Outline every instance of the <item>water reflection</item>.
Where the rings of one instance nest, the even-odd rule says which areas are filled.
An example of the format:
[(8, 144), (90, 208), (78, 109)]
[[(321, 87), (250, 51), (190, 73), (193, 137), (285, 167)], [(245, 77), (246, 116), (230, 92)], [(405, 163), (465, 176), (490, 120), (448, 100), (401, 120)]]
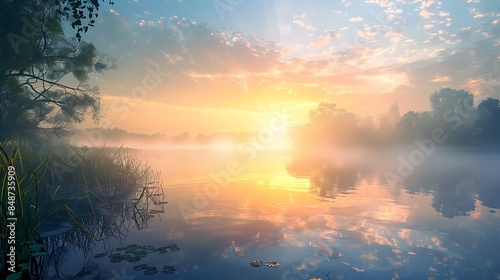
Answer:
[[(494, 208), (498, 208), (500, 199), (500, 157), (496, 155), (472, 153), (443, 152), (432, 156), (426, 163), (416, 168), (412, 174), (400, 182), (387, 182), (384, 172), (396, 165), (387, 164), (373, 165), (372, 160), (342, 165), (343, 160), (338, 158), (330, 159), (293, 158), (286, 170), (292, 175), (310, 180), (310, 191), (322, 199), (328, 197), (330, 205), (325, 205), (324, 212), (308, 218), (308, 232), (338, 252), (340, 263), (353, 269), (355, 273), (335, 264), (315, 263), (319, 267), (337, 267), (336, 277), (351, 279), (391, 278), (420, 279), (424, 278), (447, 279), (467, 277), (489, 279), (499, 277), (500, 267), (495, 257), (500, 237), (498, 229), (494, 226), (498, 220)], [(307, 261), (294, 268), (303, 272), (307, 267)], [(379, 162), (388, 162), (387, 157)], [(300, 275), (295, 271), (291, 275)]]
[[(395, 170), (384, 159), (351, 161), (340, 158), (333, 160), (294, 157), (262, 154), (253, 161), (241, 162), (242, 172), (230, 180), (217, 195), (206, 197), (206, 203), (186, 219), (178, 206), (192, 202), (210, 179), (210, 175), (238, 155), (195, 152), (169, 154), (155, 153), (156, 162), (150, 161), (154, 169), (178, 175), (169, 181), (170, 174), (162, 179), (167, 183), (164, 190), (169, 202), (161, 219), (149, 219), (146, 227), (139, 231), (130, 232), (120, 243), (110, 241), (107, 245), (93, 246), (87, 255), (89, 260), (87, 266), (91, 270), (93, 264), (98, 264), (92, 275), (99, 275), (101, 280), (116, 277), (114, 272), (141, 280), (144, 272), (133, 269), (144, 262), (130, 263), (125, 260), (115, 263), (103, 262), (92, 257), (99, 253), (113, 254), (111, 248), (125, 247), (129, 244), (148, 245), (158, 248), (170, 243), (178, 244), (180, 251), (166, 254), (152, 253), (143, 259), (150, 267), (157, 267), (158, 272), (147, 279), (283, 279), (456, 279), (496, 279), (500, 270), (500, 263), (496, 260), (500, 247), (499, 214), (494, 211), (498, 196), (497, 186), (499, 181), (497, 156), (442, 156), (431, 158), (403, 182), (388, 185), (384, 176), (385, 170)], [(250, 266), (253, 260), (280, 262), (281, 266), (277, 268)], [(117, 225), (135, 227), (140, 219), (118, 219)], [(165, 265), (173, 266), (176, 270), (168, 276), (160, 272)], [(65, 264), (72, 268), (77, 258), (73, 255)], [(175, 164), (159, 159), (175, 157)], [(80, 262), (78, 268), (72, 273), (83, 270)]]
[(402, 181), (390, 184), (384, 177), (384, 173), (391, 167), (386, 165), (382, 168), (378, 168), (361, 163), (357, 165), (350, 164), (345, 166), (341, 164), (342, 160), (337, 159), (312, 159), (294, 158), (287, 167), (288, 172), (292, 175), (299, 177), (307, 177), (310, 181), (310, 192), (314, 193), (321, 197), (334, 199), (340, 195), (345, 195), (356, 189), (361, 181), (376, 178), (378, 184), (387, 185), (392, 194), (396, 197), (400, 195), (401, 188), (412, 194), (432, 194), (432, 206), (443, 218), (453, 218), (459, 216), (467, 216), (476, 210), (476, 198), (484, 207), (500, 208), (500, 157), (488, 154), (456, 154), (444, 153), (435, 155), (423, 165), (416, 167), (413, 173)]
[(453, 154), (443, 153), (434, 156), (432, 159), (416, 169), (413, 175), (408, 178), (404, 183), (404, 187), (408, 192), (415, 193), (423, 192), (432, 194), (433, 198), (432, 207), (445, 218), (453, 218), (459, 216), (470, 216), (476, 209), (476, 199), (480, 202), (482, 206), (493, 208), (499, 208), (500, 188), (500, 167), (500, 161), (498, 156), (489, 154), (484, 154), (458, 153)]
[[(95, 258), (110, 255), (114, 250), (114, 242), (124, 240), (131, 230), (141, 230), (147, 228), (150, 219), (165, 212), (165, 199), (163, 189), (159, 179), (159, 173), (153, 173), (151, 177), (147, 177), (152, 180), (141, 187), (135, 186), (119, 195), (115, 192), (102, 194), (99, 201), (82, 200), (78, 203), (73, 203), (75, 212), (83, 214), (76, 218), (83, 227), (84, 231), (74, 226), (64, 226), (69, 221), (63, 216), (50, 220), (41, 228), (42, 236), (39, 242), (43, 248), (44, 253), (32, 258), (30, 272), (34, 279), (88, 279), (93, 278), (100, 279), (100, 270)], [(124, 260), (135, 261), (131, 259), (124, 258)], [(85, 211), (92, 207), (92, 211)], [(102, 251), (96, 253), (96, 249)]]

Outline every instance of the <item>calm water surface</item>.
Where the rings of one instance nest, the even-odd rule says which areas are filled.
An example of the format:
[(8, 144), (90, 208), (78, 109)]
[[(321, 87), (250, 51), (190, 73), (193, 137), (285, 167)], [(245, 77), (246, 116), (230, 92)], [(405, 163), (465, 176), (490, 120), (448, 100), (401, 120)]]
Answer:
[[(89, 278), (104, 279), (310, 279), (315, 277), (322, 279), (500, 279), (500, 210), (500, 158), (497, 154), (479, 154), (461, 153), (431, 156), (402, 183), (387, 182), (385, 175), (388, 170), (397, 173), (397, 163), (390, 165), (377, 160), (359, 161), (355, 164), (340, 160), (325, 160), (299, 159), (284, 153), (259, 154), (253, 159), (230, 152), (212, 151), (140, 151), (137, 156), (149, 162), (153, 169), (161, 170), (167, 202), (166, 212), (150, 219), (146, 228), (140, 230), (130, 229), (121, 240), (110, 240), (106, 248), (115, 248), (133, 244), (161, 247), (167, 244), (177, 244), (182, 250), (164, 254), (152, 253), (139, 262), (130, 263), (126, 261), (111, 263), (108, 258), (94, 259), (94, 255), (104, 251), (104, 245), (93, 248), (88, 252), (73, 252), (64, 267), (69, 271), (78, 271), (82, 266), (91, 264), (97, 267)], [(146, 276), (140, 271), (134, 271), (133, 267), (143, 263), (158, 267), (159, 274)], [(280, 268), (250, 266), (251, 260), (274, 261), (281, 263)], [(175, 274), (165, 275), (160, 270), (166, 265), (175, 266)], [(234, 171), (234, 175), (227, 176), (226, 170)]]

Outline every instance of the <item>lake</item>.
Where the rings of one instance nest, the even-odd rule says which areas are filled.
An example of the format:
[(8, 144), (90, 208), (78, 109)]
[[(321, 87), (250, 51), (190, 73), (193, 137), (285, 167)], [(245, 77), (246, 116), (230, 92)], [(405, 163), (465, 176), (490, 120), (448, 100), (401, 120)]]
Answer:
[[(448, 151), (427, 156), (407, 174), (401, 174), (400, 165), (409, 152), (404, 150), (367, 157), (361, 152), (348, 152), (339, 157), (332, 151), (326, 151), (322, 157), (299, 157), (283, 151), (256, 153), (255, 157), (230, 151), (171, 150), (156, 151), (137, 151), (138, 158), (148, 162), (152, 168), (162, 172), (163, 188), (166, 201), (165, 213), (153, 213), (142, 227), (129, 226), (94, 246), (73, 246), (64, 253), (64, 263), (59, 270), (60, 275), (73, 275), (86, 270), (85, 279), (360, 279), (500, 279), (500, 198), (500, 155), (486, 152)], [(116, 249), (148, 248), (139, 261), (130, 262), (126, 260), (113, 262), (108, 257), (94, 258), (101, 253), (116, 253)], [(141, 266), (157, 267), (158, 273), (147, 276)], [(161, 273), (164, 266), (176, 268), (172, 274)], [(250, 266), (252, 260), (261, 260), (264, 264), (260, 267)], [(279, 267), (265, 266), (266, 261), (279, 262)], [(403, 181), (392, 180), (392, 175), (399, 176)], [(163, 252), (153, 248), (169, 247)]]

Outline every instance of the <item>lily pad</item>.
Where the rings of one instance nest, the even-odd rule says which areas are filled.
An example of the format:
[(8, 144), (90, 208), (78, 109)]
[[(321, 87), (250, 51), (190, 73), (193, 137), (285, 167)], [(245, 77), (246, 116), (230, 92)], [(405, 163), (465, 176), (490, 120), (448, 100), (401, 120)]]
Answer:
[(166, 274), (171, 274), (175, 273), (176, 270), (175, 267), (171, 266), (164, 266), (162, 272)]
[(273, 261), (267, 261), (266, 264), (266, 266), (270, 267), (277, 268), (280, 266), (280, 263)]
[(117, 263), (122, 261), (124, 259), (120, 257), (116, 258), (114, 258), (110, 259), (110, 262), (113, 263)]
[(100, 258), (104, 257), (108, 255), (107, 253), (99, 253), (101, 254), (97, 254), (93, 257), (96, 258)]
[(119, 247), (121, 248), (116, 248), (116, 251), (123, 251), (129, 249), (128, 247)]
[(250, 262), (250, 265), (253, 267), (261, 267), (263, 264), (263, 262), (259, 260), (254, 260)]
[(177, 246), (179, 245), (173, 244), (165, 246), (171, 251), (178, 251), (181, 249)]
[(145, 269), (149, 267), (148, 266), (147, 264), (142, 264), (140, 265), (134, 266), (133, 269), (135, 271), (140, 271)]
[(135, 252), (134, 257), (139, 258), (144, 258), (148, 255), (145, 253), (136, 253)]
[(147, 251), (150, 252), (154, 252), (157, 250), (152, 246), (142, 246), (142, 249)]
[(115, 258), (120, 257), (120, 254), (118, 253), (114, 253), (107, 256), (110, 258)]
[(157, 268), (155, 267), (150, 267), (144, 270), (144, 274), (149, 276), (152, 275), (157, 274), (158, 272)]

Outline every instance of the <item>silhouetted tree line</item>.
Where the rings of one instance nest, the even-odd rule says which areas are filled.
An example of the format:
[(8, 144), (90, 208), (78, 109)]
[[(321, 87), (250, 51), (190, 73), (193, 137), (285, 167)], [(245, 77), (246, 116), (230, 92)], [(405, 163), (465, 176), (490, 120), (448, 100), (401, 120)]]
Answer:
[(336, 146), (340, 147), (351, 146), (380, 146), (408, 144), (418, 139), (430, 138), (433, 132), (437, 129), (444, 130), (446, 141), (441, 145), (468, 146), (500, 146), (500, 103), (499, 99), (489, 98), (481, 101), (477, 107), (474, 106), (474, 96), (468, 91), (445, 88), (433, 93), (430, 98), (431, 110), (422, 112), (410, 111), (401, 116), (397, 105), (395, 104), (384, 114), (379, 116), (378, 123), (371, 117), (362, 117), (339, 107), (333, 103), (320, 103), (317, 108), (309, 112), (309, 122), (303, 125), (294, 127), (290, 132), (295, 149), (301, 149), (313, 147)]
[[(170, 136), (160, 133), (150, 134), (146, 134), (130, 132), (126, 130), (117, 128), (88, 128), (83, 130), (79, 129), (73, 130), (73, 133), (68, 140), (80, 142), (84, 143), (88, 136), (95, 134), (99, 131), (103, 135), (103, 139), (107, 144), (114, 145), (122, 145), (124, 141), (131, 141), (146, 144), (155, 144), (159, 145), (164, 144), (178, 144), (211, 145), (222, 143), (242, 144), (246, 142), (250, 136), (250, 133), (243, 132), (237, 133), (230, 133), (220, 132), (209, 134), (202, 134), (192, 135), (188, 132), (184, 132), (179, 134)], [(100, 145), (103, 143), (95, 143), (94, 144)]]

